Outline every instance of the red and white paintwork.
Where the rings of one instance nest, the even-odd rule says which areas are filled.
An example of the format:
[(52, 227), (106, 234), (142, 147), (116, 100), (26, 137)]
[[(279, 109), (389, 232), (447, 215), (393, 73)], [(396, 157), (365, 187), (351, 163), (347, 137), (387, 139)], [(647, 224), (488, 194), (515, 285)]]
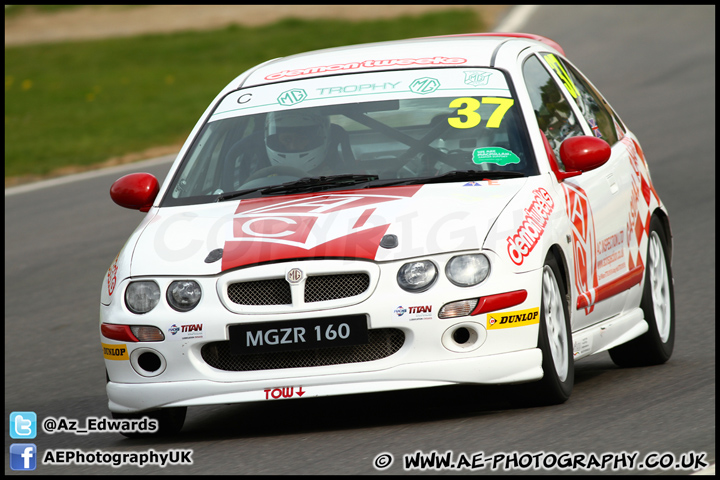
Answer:
[[(576, 359), (602, 351), (639, 336), (647, 330), (640, 305), (651, 213), (664, 209), (650, 179), (644, 155), (636, 138), (629, 132), (614, 146), (606, 166), (578, 175), (561, 175), (553, 168), (526, 94), (518, 93), (541, 174), (525, 178), (476, 182), (470, 187), (464, 182), (279, 196), (170, 208), (157, 207), (181, 161), (215, 105), (240, 87), (257, 87), (277, 81), (389, 69), (490, 66), (492, 53), (500, 47), (494, 66), (518, 77), (523, 57), (542, 50), (562, 54), (545, 44), (529, 39), (494, 36), (456, 36), (324, 50), (267, 62), (239, 76), (219, 94), (195, 127), (147, 214), (109, 268), (101, 289), (101, 323), (156, 326), (165, 332), (174, 326), (194, 332), (185, 339), (148, 343), (123, 342), (102, 337), (102, 343), (127, 347), (126, 357), (104, 360), (112, 381), (108, 383), (109, 406), (113, 412), (135, 412), (161, 407), (228, 403), (391, 390), (461, 383), (506, 383), (530, 381), (543, 377), (537, 322), (512, 328), (492, 328), (501, 312), (528, 312), (540, 307), (541, 271), (546, 254), (553, 246), (562, 252), (571, 292), (570, 309)], [(199, 353), (203, 343), (228, 339), (227, 325), (243, 322), (273, 321), (357, 313), (368, 314), (371, 328), (400, 328), (406, 332), (406, 343), (396, 355), (372, 362), (299, 369), (229, 372), (214, 369), (204, 363)], [(298, 265), (305, 273), (368, 272), (372, 287), (359, 298), (333, 300), (320, 305), (238, 307), (227, 300), (224, 286), (233, 281), (281, 277)], [(154, 278), (163, 293), (173, 279), (194, 279), (204, 291), (200, 305), (189, 313), (176, 312), (163, 301), (147, 315), (132, 315), (124, 305), (123, 296), (130, 279)], [(490, 278), (474, 288), (456, 287), (441, 273), (452, 255), (479, 252), (486, 254), (492, 264)], [(466, 298), (480, 298), (520, 290), (528, 292), (516, 306), (443, 321), (436, 315), (442, 304)], [(431, 259), (441, 272), (433, 289), (421, 294), (407, 293), (396, 284), (397, 270), (410, 259)], [(128, 359), (137, 348), (159, 351), (168, 364), (161, 374), (150, 377), (137, 374)], [(484, 340), (465, 350), (453, 345), (446, 332), (462, 323), (483, 332)], [(380, 239), (389, 233), (399, 237), (398, 248), (380, 248)], [(395, 314), (397, 307), (415, 308), (417, 322)], [(204, 263), (209, 251), (224, 248), (222, 261)]]

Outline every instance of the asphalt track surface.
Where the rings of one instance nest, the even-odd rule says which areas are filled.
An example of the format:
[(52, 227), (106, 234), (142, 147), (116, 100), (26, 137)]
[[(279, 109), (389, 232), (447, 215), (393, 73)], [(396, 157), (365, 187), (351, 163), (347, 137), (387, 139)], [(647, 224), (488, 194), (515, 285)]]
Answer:
[[(98, 339), (98, 306), (101, 283), (111, 262), (143, 215), (114, 205), (108, 195), (109, 186), (121, 173), (104, 173), (87, 179), (5, 196), (5, 204), (5, 459), (5, 474), (374, 474), (373, 460), (381, 453), (393, 454), (394, 463), (381, 473), (402, 474), (404, 454), (452, 451), (455, 459), (483, 452), (486, 457), (501, 453), (564, 453), (601, 455), (605, 453), (672, 454), (678, 460), (692, 451), (713, 466), (715, 455), (715, 6), (660, 7), (542, 6), (521, 29), (551, 37), (565, 47), (567, 55), (595, 83), (642, 142), (656, 188), (669, 210), (674, 238), (674, 269), (677, 325), (675, 352), (669, 363), (659, 367), (618, 369), (606, 353), (578, 361), (572, 398), (561, 406), (534, 408), (519, 407), (503, 388), (445, 387), (403, 392), (190, 408), (183, 432), (169, 440), (129, 440), (115, 433), (73, 434), (40, 432), (33, 441), (42, 456), (48, 449), (76, 449), (88, 452), (137, 452), (192, 449), (192, 466), (113, 467), (105, 465), (38, 466), (36, 472), (12, 472), (9, 466), (10, 443), (8, 419), (12, 411), (35, 411), (39, 420), (49, 417), (84, 420), (108, 415), (103, 362)], [(549, 473), (545, 470), (502, 469), (463, 470), (459, 473)], [(168, 162), (142, 169), (164, 178)], [(674, 473), (658, 468), (634, 473)], [(597, 470), (555, 473), (601, 473)], [(449, 468), (430, 473), (453, 473)]]

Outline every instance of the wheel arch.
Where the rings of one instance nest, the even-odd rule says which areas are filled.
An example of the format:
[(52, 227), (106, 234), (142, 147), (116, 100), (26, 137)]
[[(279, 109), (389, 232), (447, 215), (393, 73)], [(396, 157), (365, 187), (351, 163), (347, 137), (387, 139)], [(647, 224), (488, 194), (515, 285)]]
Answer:
[(557, 244), (552, 244), (549, 249), (548, 254), (553, 255), (560, 269), (560, 273), (562, 277), (562, 284), (563, 294), (565, 297), (568, 310), (570, 312), (571, 298), (571, 294), (569, 285), (570, 277), (567, 260), (561, 247)]
[(668, 256), (671, 264), (672, 264), (673, 242), (670, 224), (668, 215), (663, 209), (658, 207), (654, 211), (652, 215), (658, 218), (662, 226), (663, 231), (665, 238), (667, 242), (668, 252)]

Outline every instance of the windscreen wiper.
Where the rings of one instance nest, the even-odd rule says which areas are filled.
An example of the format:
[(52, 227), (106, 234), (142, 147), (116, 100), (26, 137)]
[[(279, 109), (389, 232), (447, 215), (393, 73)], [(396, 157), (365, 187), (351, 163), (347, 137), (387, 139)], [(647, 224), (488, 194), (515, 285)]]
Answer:
[(279, 185), (260, 189), (260, 193), (264, 195), (287, 193), (300, 193), (318, 191), (330, 188), (339, 188), (352, 186), (373, 181), (379, 179), (378, 175), (360, 174), (344, 174), (338, 175), (312, 177), (307, 177), (297, 180)]
[(220, 202), (233, 199), (251, 194), (267, 188), (268, 187), (262, 186), (264, 187), (259, 187), (221, 194), (217, 197), (216, 202)]
[(379, 180), (372, 183), (369, 187), (379, 187), (403, 185), (409, 185), (441, 183), (460, 181), (483, 180), (492, 180), (527, 177), (525, 173), (513, 171), (492, 171), (472, 170), (465, 170), (453, 171), (437, 176), (427, 176), (412, 178), (397, 179)]
[(258, 192), (263, 195), (281, 194), (290, 193), (301, 193), (318, 191), (330, 188), (340, 188), (352, 186), (377, 180), (379, 175), (357, 174), (343, 174), (339, 175), (312, 177), (306, 177), (279, 185), (267, 187), (267, 186), (254, 188), (221, 194), (216, 201), (219, 202), (236, 198)]
[(486, 171), (470, 169), (471, 170), (459, 170), (448, 172), (444, 174), (432, 177), (427, 177), (423, 179), (415, 179), (422, 183), (442, 183), (456, 181), (463, 181), (489, 179), (495, 180), (496, 179), (519, 178), (528, 176), (524, 173), (515, 171)]

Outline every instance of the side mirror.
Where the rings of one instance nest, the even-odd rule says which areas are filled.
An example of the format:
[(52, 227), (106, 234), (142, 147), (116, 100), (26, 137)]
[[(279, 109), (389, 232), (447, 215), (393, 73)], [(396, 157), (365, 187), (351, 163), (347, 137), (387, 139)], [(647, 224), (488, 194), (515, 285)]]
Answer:
[(575, 171), (578, 172), (585, 172), (590, 171), (599, 167), (606, 163), (610, 158), (611, 154), (611, 149), (607, 142), (595, 137), (589, 136), (569, 137), (560, 144), (560, 156), (567, 172)]
[(146, 213), (151, 207), (159, 191), (159, 184), (157, 179), (152, 175), (148, 173), (134, 173), (122, 177), (113, 183), (110, 189), (110, 196), (115, 203), (126, 208), (139, 210)]

